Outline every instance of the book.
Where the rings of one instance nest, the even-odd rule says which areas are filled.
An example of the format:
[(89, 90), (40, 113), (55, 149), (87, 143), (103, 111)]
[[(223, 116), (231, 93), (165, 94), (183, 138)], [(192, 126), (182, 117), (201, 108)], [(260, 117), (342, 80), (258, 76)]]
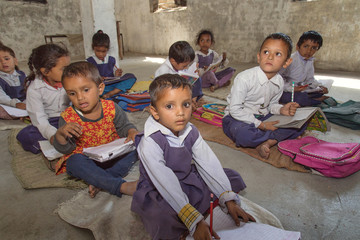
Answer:
[[(249, 222), (247, 223), (241, 222), (239, 227), (236, 226), (231, 216), (223, 212), (220, 207), (215, 207), (213, 211), (213, 228), (220, 237), (221, 239), (232, 240), (246, 239), (249, 240), (261, 240), (265, 239), (278, 240), (299, 240), (301, 237), (301, 233), (294, 231), (289, 231), (269, 225), (255, 222)], [(204, 220), (209, 224), (210, 220), (210, 217), (208, 217)], [(193, 240), (193, 237), (189, 236), (185, 240)]]
[(278, 121), (280, 122), (274, 125), (274, 126), (280, 128), (300, 128), (311, 118), (317, 113), (318, 113), (322, 116), (325, 121), (328, 132), (330, 129), (330, 125), (325, 115), (319, 107), (300, 107), (302, 108), (297, 108), (296, 112), (294, 116), (288, 116), (277, 114), (275, 114), (263, 122)]
[(49, 161), (54, 160), (63, 156), (63, 154), (57, 151), (51, 143), (47, 140), (41, 140), (43, 141), (39, 141), (40, 148), (45, 157), (49, 160)]
[(204, 72), (204, 73), (210, 71), (216, 72), (219, 67), (223, 64), (223, 59), (221, 55), (219, 59), (217, 62), (210, 64)]
[(178, 74), (186, 79), (193, 85), (197, 80), (199, 78), (197, 66), (197, 62), (196, 64), (195, 62), (191, 64), (187, 69), (181, 70), (178, 71)]
[(11, 117), (24, 117), (28, 116), (28, 112), (25, 110), (9, 106), (1, 104), (0, 105)]
[(104, 162), (115, 158), (132, 151), (136, 149), (135, 148), (133, 141), (128, 141), (130, 142), (125, 143), (126, 138), (119, 138), (121, 139), (116, 139), (116, 140), (106, 144), (101, 145), (94, 147), (84, 148), (83, 150), (83, 154), (98, 162)]
[(126, 80), (128, 79), (121, 79), (121, 76), (117, 76), (119, 77), (105, 77), (103, 81), (106, 86), (109, 85), (120, 82), (121, 81)]

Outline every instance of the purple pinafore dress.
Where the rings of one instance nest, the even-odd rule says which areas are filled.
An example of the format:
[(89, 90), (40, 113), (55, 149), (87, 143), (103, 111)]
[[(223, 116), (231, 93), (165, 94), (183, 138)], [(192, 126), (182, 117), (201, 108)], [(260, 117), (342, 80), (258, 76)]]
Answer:
[[(134, 192), (131, 210), (140, 215), (147, 231), (153, 239), (178, 239), (187, 230), (186, 226), (182, 223), (177, 214), (164, 198), (162, 197), (153, 184), (145, 170), (142, 163), (140, 161), (140, 177), (136, 192)], [(179, 180), (181, 186), (183, 191), (189, 198), (189, 203), (193, 206), (202, 214), (206, 213), (210, 205), (210, 190), (199, 174), (195, 165), (191, 164), (192, 158), (192, 147), (199, 135), (198, 130), (192, 125), (192, 130), (186, 138), (184, 142), (185, 147), (179, 148), (170, 146), (165, 136), (159, 131), (152, 134), (151, 137), (161, 148), (164, 152), (164, 157), (167, 167), (171, 168)], [(232, 189), (235, 193), (243, 190), (246, 186), (241, 177), (235, 170), (225, 169), (224, 170), (230, 181)], [(140, 141), (142, 135), (138, 135), (136, 140), (137, 146)]]
[[(229, 67), (221, 71), (215, 72), (209, 71), (203, 74), (202, 77), (202, 87), (206, 88), (211, 86), (213, 85), (217, 85), (221, 87), (229, 81), (235, 72), (235, 69)], [(203, 56), (199, 54), (197, 54), (199, 66), (199, 68), (203, 68), (204, 66), (208, 66), (213, 63), (214, 55), (213, 51), (212, 53), (207, 56)]]

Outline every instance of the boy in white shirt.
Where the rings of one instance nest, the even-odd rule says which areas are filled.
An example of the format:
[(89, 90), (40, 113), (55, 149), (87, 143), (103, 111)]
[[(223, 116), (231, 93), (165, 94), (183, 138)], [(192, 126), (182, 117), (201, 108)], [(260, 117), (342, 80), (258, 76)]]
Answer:
[(292, 49), (292, 42), (289, 36), (282, 33), (272, 33), (263, 42), (257, 57), (259, 66), (244, 71), (238, 74), (235, 79), (230, 93), (227, 98), (228, 105), (225, 110), (225, 116), (223, 119), (223, 127), (224, 133), (236, 143), (236, 146), (256, 148), (260, 156), (267, 159), (270, 154), (270, 148), (282, 140), (296, 138), (302, 134), (306, 127), (306, 125), (299, 129), (288, 129), (284, 128), (278, 129), (274, 126), (277, 122), (263, 122), (273, 114), (294, 115), (299, 104), (292, 102), (285, 105), (279, 104), (279, 100), (282, 94), (284, 82), (278, 71), (289, 66), (292, 60), (290, 56)]

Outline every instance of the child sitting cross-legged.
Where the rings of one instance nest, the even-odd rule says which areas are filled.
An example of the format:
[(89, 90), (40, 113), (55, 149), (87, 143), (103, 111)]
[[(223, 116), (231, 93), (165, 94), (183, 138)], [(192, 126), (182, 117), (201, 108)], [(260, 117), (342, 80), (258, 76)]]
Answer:
[[(237, 193), (247, 187), (238, 173), (230, 169), (223, 169), (217, 157), (204, 140), (195, 126), (189, 123), (191, 116), (191, 86), (187, 80), (176, 74), (167, 74), (157, 77), (150, 85), (149, 90), (151, 99), (150, 116), (145, 123), (144, 134), (136, 137), (137, 150), (141, 161), (140, 166), (140, 176), (138, 185), (133, 197), (131, 209), (141, 217), (146, 229), (153, 239), (184, 239), (189, 232), (195, 239), (212, 239), (208, 224), (203, 219), (210, 206), (210, 198), (211, 192), (219, 199), (219, 203), (224, 212), (228, 212), (234, 220), (234, 224), (239, 225), (239, 216), (245, 221), (255, 221), (253, 217), (244, 211), (240, 206), (240, 199)], [(213, 235), (218, 238), (217, 234), (213, 230)]]
[(278, 123), (277, 121), (263, 122), (274, 114), (279, 114), (291, 116), (295, 114), (296, 110), (300, 105), (295, 102), (290, 102), (284, 105), (279, 104), (279, 100), (283, 92), (284, 81), (278, 72), (282, 68), (288, 67), (291, 62), (292, 41), (288, 36), (282, 33), (274, 33), (266, 37), (261, 46), (260, 50), (257, 55), (259, 66), (244, 71), (238, 74), (235, 79), (230, 93), (227, 98), (228, 105), (225, 110), (225, 116), (223, 119), (223, 129), (225, 134), (236, 143), (236, 146), (256, 148), (262, 158), (269, 158), (270, 152), (270, 148), (282, 140), (297, 138), (306, 130), (307, 123), (301, 129), (287, 128), (276, 128), (274, 125)]
[(133, 124), (129, 122), (126, 115), (120, 107), (111, 100), (101, 100), (100, 96), (104, 90), (104, 84), (100, 75), (96, 67), (90, 63), (86, 62), (77, 62), (71, 64), (65, 68), (62, 78), (62, 83), (67, 94), (73, 105), (62, 112), (59, 122), (59, 128), (56, 133), (54, 139), (54, 147), (60, 152), (66, 154), (57, 162), (56, 169), (56, 173), (59, 174), (65, 172), (72, 176), (82, 179), (89, 184), (89, 192), (91, 197), (94, 197), (100, 189), (105, 190), (114, 195), (121, 197), (123, 194), (132, 195), (135, 190), (137, 181), (127, 182), (123, 179), (128, 173), (131, 167), (137, 160), (137, 155), (135, 150), (127, 154), (105, 163), (98, 163), (83, 154), (83, 149), (97, 146), (111, 142), (121, 137), (128, 137), (125, 141), (134, 140), (135, 136), (138, 132)]

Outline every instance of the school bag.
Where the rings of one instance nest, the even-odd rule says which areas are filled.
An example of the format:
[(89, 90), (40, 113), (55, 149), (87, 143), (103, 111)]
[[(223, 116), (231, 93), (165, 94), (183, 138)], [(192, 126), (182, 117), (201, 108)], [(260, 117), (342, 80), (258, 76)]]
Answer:
[(134, 93), (120, 94), (114, 97), (114, 101), (118, 103), (118, 104), (124, 111), (131, 112), (143, 110), (146, 107), (150, 105), (150, 97), (149, 92), (146, 91), (138, 93)]
[(307, 136), (300, 139), (285, 140), (278, 143), (278, 150), (284, 154), (291, 157), (293, 161), (306, 166), (312, 168), (321, 173), (325, 176), (337, 178), (342, 178), (350, 175), (360, 170), (360, 143), (337, 143), (324, 141), (311, 136)]
[(224, 110), (226, 106), (226, 105), (223, 104), (211, 103), (210, 104), (206, 104), (201, 107), (197, 108), (193, 114), (192, 114), (195, 119), (220, 127), (222, 127), (222, 119), (224, 115)]

